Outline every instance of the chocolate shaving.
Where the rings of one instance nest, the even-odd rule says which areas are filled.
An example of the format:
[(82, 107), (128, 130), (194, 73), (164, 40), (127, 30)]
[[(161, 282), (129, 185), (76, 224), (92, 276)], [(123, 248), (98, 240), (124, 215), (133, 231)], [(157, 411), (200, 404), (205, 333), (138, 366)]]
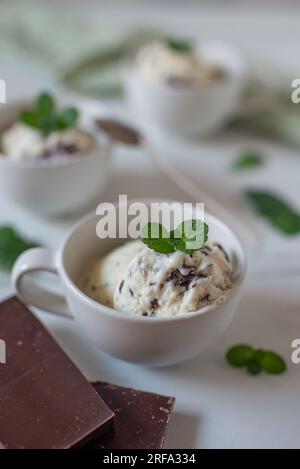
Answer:
[(214, 243), (215, 246), (223, 253), (224, 257), (227, 262), (230, 262), (229, 256), (228, 255), (224, 248), (218, 243)]
[(124, 284), (124, 280), (123, 279), (119, 285), (119, 293), (121, 294)]
[(154, 299), (150, 301), (150, 308), (151, 310), (155, 310), (159, 306), (157, 298), (154, 298)]
[(187, 290), (192, 282), (200, 278), (207, 278), (207, 275), (206, 275), (202, 273), (195, 273), (193, 269), (191, 269), (189, 273), (185, 275), (181, 273), (182, 272), (178, 269), (177, 269), (173, 271), (167, 279), (167, 281), (173, 281), (175, 286), (181, 286), (185, 288)]
[(208, 245), (204, 245), (206, 246), (203, 246), (200, 250), (201, 253), (207, 256), (210, 254), (208, 253), (212, 251), (212, 250)]
[(208, 294), (206, 295), (202, 298), (201, 299), (202, 302), (209, 302), (210, 298), (210, 295)]

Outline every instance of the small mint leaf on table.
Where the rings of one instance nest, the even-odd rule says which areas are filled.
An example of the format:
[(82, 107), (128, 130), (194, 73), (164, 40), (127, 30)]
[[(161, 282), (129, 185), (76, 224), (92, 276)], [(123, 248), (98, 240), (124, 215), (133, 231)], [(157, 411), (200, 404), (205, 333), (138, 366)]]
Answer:
[(260, 364), (263, 370), (268, 373), (271, 374), (279, 374), (283, 373), (286, 369), (286, 364), (282, 357), (278, 354), (274, 352), (270, 351), (264, 351), (264, 353), (260, 360)]
[(245, 367), (250, 374), (256, 375), (264, 371), (270, 374), (281, 374), (286, 370), (287, 366), (283, 358), (275, 352), (269, 350), (259, 349), (255, 349), (249, 345), (242, 344), (238, 344), (229, 349), (226, 354), (226, 359), (231, 366), (238, 367)]
[(262, 349), (256, 349), (254, 352), (254, 359), (258, 361), (259, 362), (261, 361), (265, 354), (265, 351)]
[(235, 367), (241, 367), (246, 366), (246, 365), (249, 361), (253, 359), (254, 355), (254, 350), (250, 345), (246, 344), (239, 344), (232, 347), (228, 350), (226, 354), (226, 358), (229, 364)]
[(252, 359), (245, 363), (247, 364), (245, 365), (249, 374), (256, 375), (262, 372), (262, 368), (260, 362), (255, 359)]
[(154, 223), (148, 222), (143, 228), (141, 232), (141, 238), (144, 243), (151, 249), (155, 251), (160, 253), (167, 254), (174, 252), (175, 250), (174, 246), (170, 243), (168, 231), (159, 223)]
[(245, 152), (240, 155), (233, 163), (231, 168), (235, 171), (242, 171), (249, 170), (262, 166), (264, 163), (264, 159), (262, 155), (260, 153), (256, 152), (252, 152), (248, 151), (250, 152)]
[(15, 229), (9, 226), (2, 226), (0, 229), (0, 268), (3, 270), (10, 271), (14, 263), (19, 255), (26, 250), (38, 246), (38, 244), (32, 241), (24, 239)]
[(270, 192), (259, 190), (248, 190), (244, 192), (246, 198), (256, 213), (266, 218), (272, 225), (276, 229), (286, 235), (295, 235), (300, 233), (300, 214), (285, 201), (277, 195)]

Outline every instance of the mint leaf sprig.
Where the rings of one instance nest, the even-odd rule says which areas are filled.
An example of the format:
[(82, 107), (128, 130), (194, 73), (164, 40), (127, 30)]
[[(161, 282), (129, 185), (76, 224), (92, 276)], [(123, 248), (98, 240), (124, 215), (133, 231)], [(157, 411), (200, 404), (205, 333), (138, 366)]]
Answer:
[(244, 193), (245, 197), (255, 212), (263, 217), (272, 224), (273, 227), (282, 233), (289, 236), (300, 234), (300, 213), (287, 202), (276, 194), (263, 190), (248, 189)]
[(264, 158), (262, 154), (256, 151), (245, 151), (240, 154), (238, 158), (233, 161), (232, 166), (232, 170), (236, 172), (246, 171), (263, 166), (264, 162)]
[(14, 263), (19, 255), (26, 250), (30, 248), (37, 247), (39, 243), (29, 240), (25, 239), (13, 228), (9, 226), (0, 226), (0, 269), (7, 271), (10, 271)]
[(75, 126), (79, 116), (78, 110), (74, 107), (68, 107), (60, 111), (57, 108), (54, 98), (48, 93), (44, 92), (37, 97), (32, 108), (31, 109), (27, 109), (20, 113), (19, 118), (20, 121), (28, 126), (39, 130), (47, 134), (56, 131), (61, 131), (71, 127)]
[(165, 37), (165, 42), (168, 48), (173, 51), (177, 53), (188, 53), (192, 51), (193, 50), (193, 46), (192, 42), (184, 39), (173, 38), (171, 37), (167, 37), (166, 39)]
[(259, 374), (263, 371), (270, 374), (274, 374), (274, 375), (283, 373), (287, 367), (283, 358), (275, 352), (263, 349), (255, 349), (251, 346), (247, 344), (239, 344), (230, 348), (227, 352), (225, 357), (228, 363), (233, 367), (246, 368), (249, 374), (255, 375)]
[(175, 252), (177, 250), (190, 254), (199, 249), (204, 245), (208, 238), (208, 234), (209, 228), (207, 224), (198, 219), (190, 219), (182, 222), (176, 229), (169, 232), (159, 223), (152, 223), (150, 222), (145, 225), (141, 231), (141, 239), (148, 247), (156, 252), (167, 254)]

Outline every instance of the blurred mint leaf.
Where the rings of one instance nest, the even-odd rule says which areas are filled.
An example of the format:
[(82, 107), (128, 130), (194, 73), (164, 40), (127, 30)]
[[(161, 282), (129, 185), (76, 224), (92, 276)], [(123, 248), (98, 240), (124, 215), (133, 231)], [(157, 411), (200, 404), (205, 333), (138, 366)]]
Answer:
[(290, 205), (275, 194), (269, 192), (257, 190), (247, 190), (245, 193), (246, 198), (255, 211), (260, 215), (264, 216), (276, 229), (287, 235), (295, 235), (300, 233), (300, 214), (293, 209)]
[(263, 370), (268, 373), (271, 374), (279, 374), (283, 373), (286, 369), (286, 364), (283, 358), (278, 354), (272, 351), (264, 351), (264, 352), (260, 359), (260, 364)]
[(193, 47), (193, 46), (192, 42), (187, 40), (174, 38), (166, 38), (165, 41), (168, 48), (175, 52), (180, 53), (187, 53), (192, 51)]
[(234, 366), (235, 367), (242, 367), (246, 365), (249, 361), (253, 359), (254, 354), (254, 350), (250, 345), (246, 344), (237, 344), (229, 349), (226, 354), (226, 359), (230, 365)]
[(262, 367), (260, 363), (260, 362), (255, 359), (252, 359), (248, 361), (245, 366), (246, 366), (248, 372), (253, 375), (256, 375), (262, 372)]
[(3, 270), (10, 271), (14, 263), (19, 255), (26, 250), (39, 245), (35, 242), (24, 239), (15, 229), (9, 226), (2, 226), (0, 229), (0, 268)]
[(281, 374), (286, 370), (287, 366), (283, 358), (275, 352), (269, 350), (259, 349), (255, 349), (251, 346), (247, 344), (238, 344), (232, 347), (226, 352), (225, 358), (230, 365), (236, 367), (245, 367), (250, 374), (256, 375), (264, 371), (270, 374)]
[(70, 107), (66, 109), (58, 116), (58, 124), (61, 130), (62, 129), (63, 129), (74, 126), (78, 120), (79, 114), (77, 109), (73, 107)]
[(37, 114), (33, 111), (25, 110), (20, 113), (19, 120), (28, 126), (35, 128), (39, 128), (39, 122)]
[(32, 109), (25, 110), (20, 114), (19, 119), (21, 122), (42, 132), (49, 133), (56, 131), (60, 131), (75, 126), (79, 116), (79, 113), (77, 109), (73, 107), (69, 107), (59, 112), (56, 107), (54, 98), (49, 93), (44, 92), (37, 97)]
[(263, 165), (264, 163), (264, 159), (262, 155), (260, 153), (247, 151), (249, 152), (244, 152), (234, 161), (232, 165), (232, 169), (235, 171), (241, 171), (250, 170), (258, 167)]
[(55, 107), (55, 103), (53, 97), (49, 94), (45, 92), (43, 92), (37, 97), (36, 102), (36, 110), (39, 115), (42, 116), (48, 115), (53, 113)]

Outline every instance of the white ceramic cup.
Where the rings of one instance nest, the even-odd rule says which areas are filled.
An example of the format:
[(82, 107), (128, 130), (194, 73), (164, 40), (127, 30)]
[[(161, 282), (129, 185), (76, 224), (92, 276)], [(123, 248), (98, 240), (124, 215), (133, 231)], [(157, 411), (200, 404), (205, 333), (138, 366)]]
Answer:
[(157, 128), (163, 129), (177, 134), (194, 135), (205, 135), (213, 133), (222, 127), (239, 109), (242, 90), (245, 79), (245, 65), (241, 54), (234, 48), (224, 43), (203, 43), (198, 50), (208, 63), (217, 64), (225, 73), (224, 77), (208, 83), (204, 83), (196, 87), (182, 87), (161, 83), (153, 83), (144, 79), (137, 71), (132, 63), (127, 64), (124, 71), (124, 86), (128, 103), (134, 114), (145, 122)]
[[(99, 219), (95, 214), (88, 215), (78, 222), (71, 231), (57, 253), (45, 248), (34, 248), (23, 253), (15, 263), (12, 274), (12, 281), (18, 296), (26, 303), (62, 315), (72, 317), (93, 343), (105, 352), (123, 360), (149, 366), (163, 366), (177, 363), (193, 357), (213, 342), (223, 332), (235, 313), (241, 293), (241, 289), (246, 269), (246, 263), (244, 251), (237, 237), (223, 222), (206, 212), (205, 220), (209, 225), (209, 240), (220, 242), (235, 260), (235, 283), (225, 300), (218, 304), (210, 305), (198, 311), (167, 318), (144, 317), (118, 311), (98, 303), (84, 294), (77, 286), (78, 277), (88, 262), (109, 252), (124, 240), (107, 238), (99, 239), (96, 235), (96, 226)], [(63, 286), (65, 297), (43, 289), (25, 274), (36, 271), (48, 271), (58, 274)], [(150, 201), (144, 201), (149, 207)], [(192, 218), (186, 211), (187, 218)]]
[[(2, 197), (21, 205), (30, 210), (45, 215), (56, 215), (72, 213), (82, 209), (95, 200), (102, 191), (108, 182), (112, 165), (112, 145), (108, 139), (100, 139), (96, 132), (92, 132), (96, 141), (91, 150), (82, 155), (76, 155), (66, 158), (36, 162), (13, 162), (0, 152), (0, 192)], [(0, 132), (14, 122), (22, 109), (30, 103), (17, 102), (3, 106), (0, 113)], [(80, 110), (82, 127), (89, 131), (93, 126), (93, 119), (103, 113), (100, 105), (93, 113), (83, 99), (75, 103)], [(69, 104), (66, 100), (63, 104)], [(74, 104), (74, 99), (71, 103)]]

